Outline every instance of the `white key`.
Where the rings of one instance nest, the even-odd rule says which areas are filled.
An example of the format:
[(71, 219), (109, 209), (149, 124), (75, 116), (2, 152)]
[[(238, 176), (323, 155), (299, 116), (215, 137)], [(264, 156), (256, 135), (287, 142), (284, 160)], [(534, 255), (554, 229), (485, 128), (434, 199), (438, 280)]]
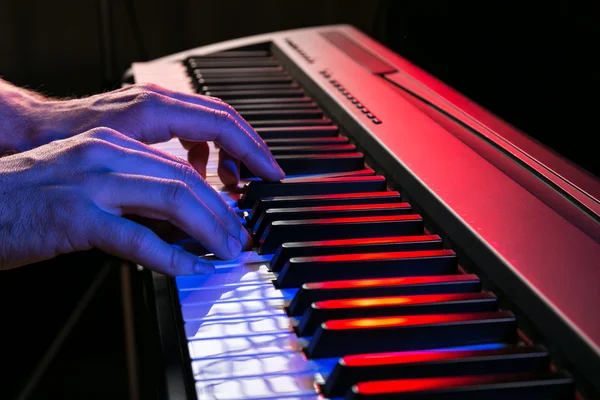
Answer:
[(223, 338), (230, 337), (254, 335), (275, 334), (284, 334), (290, 332), (290, 322), (288, 317), (284, 315), (266, 316), (239, 319), (202, 321), (194, 321), (185, 323), (184, 328), (186, 333), (186, 337), (190, 340), (199, 339)]
[(209, 303), (233, 301), (250, 300), (285, 299), (284, 293), (279, 290), (275, 289), (271, 283), (256, 285), (240, 285), (236, 286), (232, 285), (219, 288), (205, 288), (194, 290), (179, 291), (180, 304), (185, 306), (202, 304), (203, 303)]
[(282, 299), (274, 299), (272, 300), (256, 300), (232, 302), (225, 302), (212, 304), (208, 303), (182, 307), (182, 314), (184, 321), (201, 320), (227, 319), (260, 316), (267, 316), (284, 315), (283, 311), (284, 303)]
[(268, 270), (266, 265), (257, 263), (258, 264), (230, 266), (217, 269), (215, 273), (210, 275), (198, 275), (180, 276), (176, 278), (176, 282), (178, 290), (187, 290), (205, 287), (221, 287), (225, 285), (236, 284), (251, 284), (270, 283), (276, 276)]
[(270, 354), (212, 359), (207, 359), (197, 360), (192, 362), (192, 368), (195, 380), (203, 380), (228, 379), (246, 377), (258, 377), (266, 375), (281, 374), (310, 373), (316, 373), (319, 369), (318, 364), (314, 361), (305, 359), (301, 353), (289, 352), (291, 353)]
[(320, 398), (315, 392), (313, 385), (314, 379), (312, 373), (303, 373), (305, 374), (287, 375), (273, 375), (261, 377), (234, 379), (206, 381), (200, 381), (196, 382), (196, 387), (197, 395), (199, 400), (230, 400), (253, 399), (284, 399), (289, 400), (294, 399), (303, 400), (312, 399), (316, 400)]
[(191, 359), (196, 359), (238, 356), (251, 356), (272, 353), (286, 353), (301, 350), (303, 340), (299, 339), (295, 334), (289, 332), (274, 334), (227, 338), (218, 338), (202, 340), (195, 340), (188, 342), (189, 351)]

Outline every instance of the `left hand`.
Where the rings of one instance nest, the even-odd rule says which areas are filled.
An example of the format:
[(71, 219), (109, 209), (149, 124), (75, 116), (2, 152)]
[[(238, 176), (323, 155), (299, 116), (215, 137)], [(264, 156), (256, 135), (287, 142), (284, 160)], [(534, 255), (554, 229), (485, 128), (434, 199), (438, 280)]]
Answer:
[(63, 139), (99, 127), (111, 128), (146, 144), (165, 142), (177, 136), (188, 151), (188, 161), (202, 176), (206, 177), (206, 164), (208, 160), (208, 141), (213, 141), (220, 147), (219, 176), (225, 185), (236, 185), (239, 181), (239, 166), (240, 160), (260, 178), (273, 181), (283, 179), (284, 173), (278, 165), (264, 142), (252, 128), (232, 107), (218, 99), (205, 96), (176, 92), (153, 84), (140, 84), (81, 99), (63, 100), (41, 100), (26, 113), (31, 147), (36, 147), (57, 139)]

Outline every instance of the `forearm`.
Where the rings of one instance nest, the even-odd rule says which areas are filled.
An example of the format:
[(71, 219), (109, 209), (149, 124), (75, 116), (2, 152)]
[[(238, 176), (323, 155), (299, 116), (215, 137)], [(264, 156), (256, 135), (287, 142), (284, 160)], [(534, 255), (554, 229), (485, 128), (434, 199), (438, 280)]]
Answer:
[(45, 100), (43, 96), (37, 93), (16, 87), (1, 79), (0, 80), (0, 156), (3, 155), (27, 150), (33, 147), (34, 139), (36, 132), (36, 128), (33, 122), (38, 109)]

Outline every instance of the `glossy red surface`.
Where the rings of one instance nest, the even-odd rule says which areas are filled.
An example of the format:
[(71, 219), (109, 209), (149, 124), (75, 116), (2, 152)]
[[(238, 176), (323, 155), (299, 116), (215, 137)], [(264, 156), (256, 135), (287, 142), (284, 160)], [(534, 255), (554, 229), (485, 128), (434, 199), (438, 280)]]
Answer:
[(425, 378), (415, 379), (404, 379), (384, 381), (361, 382), (355, 385), (354, 391), (365, 395), (370, 394), (370, 395), (391, 393), (403, 393), (438, 389), (491, 384), (497, 383), (516, 382), (527, 380), (533, 377), (529, 374), (501, 374), (497, 375), (466, 376), (458, 377)]
[(353, 355), (343, 357), (341, 361), (344, 365), (351, 367), (361, 367), (381, 365), (409, 364), (414, 363), (446, 360), (464, 358), (470, 358), (491, 356), (515, 353), (518, 349), (507, 347), (506, 348), (475, 350), (449, 350), (441, 349), (384, 353)]
[[(328, 240), (304, 242), (299, 242), (303, 245), (320, 246), (336, 246), (359, 245), (379, 244), (396, 243), (424, 242), (429, 241), (441, 241), (440, 237), (436, 235), (419, 235), (417, 236), (399, 236), (391, 237), (369, 238), (346, 239)], [(294, 247), (294, 241), (291, 246), (285, 242), (282, 247)]]
[[(415, 221), (422, 220), (421, 215), (412, 214), (407, 215), (387, 216), (350, 217), (340, 218), (328, 218), (308, 220), (302, 220), (301, 222), (305, 224), (311, 223), (312, 224), (335, 224), (350, 223), (373, 222)], [(273, 224), (275, 225), (280, 224), (284, 225), (290, 223), (290, 221), (274, 221)]]
[(447, 282), (472, 281), (477, 281), (479, 280), (477, 276), (473, 274), (462, 274), (458, 275), (450, 275), (428, 276), (388, 278), (370, 279), (346, 280), (323, 282), (308, 283), (302, 286), (303, 288), (310, 289), (341, 289), (348, 288), (371, 287), (382, 287), (406, 285), (413, 285), (434, 283)]
[(409, 203), (401, 202), (403, 203), (394, 203), (374, 204), (352, 205), (341, 205), (323, 206), (303, 207), (281, 208), (274, 208), (267, 210), (267, 213), (272, 213), (275, 209), (278, 212), (282, 211), (287, 212), (296, 212), (301, 210), (320, 211), (342, 211), (346, 210), (351, 211), (355, 211), (377, 209), (408, 209), (411, 207)]
[(459, 301), (490, 298), (493, 298), (492, 293), (480, 292), (478, 293), (439, 294), (418, 295), (410, 296), (394, 296), (348, 299), (344, 299), (320, 301), (315, 303), (315, 307), (321, 309), (335, 309), (371, 307), (397, 306), (405, 304), (420, 304), (437, 303)]
[(335, 320), (327, 321), (323, 324), (327, 329), (336, 330), (379, 328), (424, 325), (430, 325), (465, 322), (481, 320), (492, 320), (508, 318), (514, 318), (511, 313), (503, 312), (482, 312), (478, 313), (442, 314), (395, 317), (355, 318), (357, 319)]
[(422, 250), (420, 251), (390, 252), (354, 254), (348, 254), (324, 256), (302, 257), (295, 258), (295, 260), (302, 258), (309, 258), (315, 262), (333, 262), (356, 261), (382, 260), (387, 259), (407, 259), (420, 258), (443, 257), (453, 256), (456, 254), (451, 250)]
[(296, 178), (286, 179), (282, 179), (281, 183), (291, 182), (292, 183), (299, 182), (297, 181), (308, 182), (317, 181), (326, 183), (329, 182), (335, 182), (358, 181), (370, 181), (374, 180), (381, 181), (385, 181), (385, 178), (381, 176), (347, 176), (330, 178), (323, 178), (318, 176), (313, 178), (309, 177)]
[(383, 191), (381, 192), (364, 192), (354, 193), (332, 194), (314, 195), (292, 196), (276, 196), (272, 198), (268, 198), (274, 200), (290, 198), (307, 199), (335, 199), (352, 198), (375, 197), (394, 197), (399, 195), (399, 193), (394, 191)]

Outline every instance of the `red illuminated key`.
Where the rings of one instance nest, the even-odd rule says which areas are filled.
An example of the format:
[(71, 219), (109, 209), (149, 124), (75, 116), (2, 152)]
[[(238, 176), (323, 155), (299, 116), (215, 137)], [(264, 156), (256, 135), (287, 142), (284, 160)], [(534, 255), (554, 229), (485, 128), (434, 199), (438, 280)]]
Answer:
[(508, 345), (499, 348), (470, 350), (458, 350), (442, 349), (384, 353), (354, 355), (341, 358), (320, 388), (326, 397), (341, 397), (354, 385), (360, 382), (379, 380), (434, 377), (515, 373), (538, 372), (548, 371), (549, 365), (549, 353), (541, 347), (531, 347)]
[(380, 176), (359, 176), (355, 177), (327, 178), (325, 179), (319, 178), (315, 179), (307, 178), (299, 180), (289, 180), (285, 179), (279, 182), (253, 181), (246, 186), (245, 191), (238, 203), (240, 209), (245, 209), (253, 207), (255, 202), (261, 198), (279, 196), (312, 195), (368, 192), (381, 191), (386, 190), (386, 182), (384, 177)]
[(337, 145), (348, 144), (350, 140), (346, 137), (338, 136), (333, 136), (331, 137), (310, 137), (292, 138), (288, 138), (266, 139), (265, 141), (269, 148), (277, 146), (295, 146), (318, 145)]
[(305, 350), (307, 357), (312, 358), (334, 357), (355, 354), (426, 349), (442, 347), (462, 346), (489, 343), (513, 343), (517, 340), (516, 319), (511, 312), (481, 312), (477, 313), (378, 317), (327, 321), (318, 328)]
[[(351, 171), (365, 169), (364, 158), (362, 153), (354, 152), (350, 153), (314, 154), (286, 155), (278, 155), (274, 157), (277, 162), (287, 175), (316, 174)], [(241, 164), (240, 171), (240, 179), (255, 177), (255, 174), (248, 169), (244, 164)]]
[(417, 236), (400, 236), (333, 240), (329, 240), (302, 242), (291, 242), (283, 243), (276, 252), (270, 262), (269, 269), (275, 272), (279, 272), (290, 258), (295, 257), (307, 257), (325, 255), (354, 254), (367, 253), (408, 251), (419, 250), (435, 250), (442, 249), (442, 242), (440, 237), (436, 235), (419, 235)]
[(258, 134), (265, 140), (282, 138), (289, 139), (315, 137), (337, 137), (339, 129), (336, 125), (314, 126), (307, 126), (301, 123), (300, 123), (295, 126), (277, 127), (263, 127), (255, 129)]
[(260, 239), (259, 254), (273, 254), (282, 243), (315, 240), (362, 238), (386, 236), (415, 235), (424, 234), (423, 219), (418, 215), (410, 215), (362, 217), (335, 218), (304, 220), (274, 221), (267, 229)]
[(388, 316), (415, 315), (493, 311), (497, 309), (497, 299), (492, 293), (486, 292), (476, 293), (442, 294), (435, 294), (411, 296), (396, 296), (331, 300), (315, 302), (305, 312), (296, 328), (297, 336), (311, 336), (320, 324), (326, 321), (343, 319)]
[(301, 316), (307, 307), (317, 301), (365, 297), (396, 296), (403, 296), (423, 294), (465, 293), (482, 291), (479, 278), (473, 274), (457, 274), (454, 275), (420, 276), (414, 277), (401, 277), (366, 279), (310, 283), (304, 284), (291, 301), (286, 311), (292, 316)]
[(269, 149), (274, 156), (300, 154), (328, 154), (341, 153), (356, 152), (356, 146), (349, 144), (344, 144), (340, 145), (306, 145), (284, 146), (274, 146)]
[(437, 400), (455, 399), (470, 400), (565, 400), (574, 398), (574, 385), (571, 377), (563, 373), (547, 373), (501, 374), (493, 375), (427, 378), (415, 379), (405, 379), (382, 381), (361, 382), (352, 387), (351, 391), (345, 396), (345, 400), (358, 400), (366, 399), (373, 400), (404, 399)]
[(451, 250), (427, 250), (423, 251), (415, 251), (380, 253), (352, 254), (325, 256), (291, 258), (281, 271), (277, 277), (277, 285), (281, 288), (298, 288), (308, 282), (322, 282), (343, 279), (372, 278), (380, 278), (406, 276), (417, 276), (450, 274), (457, 273), (456, 254)]
[(246, 224), (246, 228), (253, 228), (255, 224), (265, 211), (270, 208), (312, 207), (317, 206), (342, 205), (374, 204), (385, 203), (397, 203), (401, 201), (401, 197), (399, 193), (394, 191), (381, 191), (377, 192), (357, 193), (330, 194), (316, 195), (286, 196), (281, 196), (264, 198), (257, 201)]
[(304, 207), (282, 208), (272, 208), (265, 210), (262, 215), (255, 224), (253, 233), (256, 237), (260, 238), (266, 229), (273, 221), (310, 219), (331, 218), (358, 217), (396, 215), (401, 215), (410, 214), (412, 210), (410, 204), (406, 203), (388, 203), (386, 204), (346, 205), (335, 205)]

